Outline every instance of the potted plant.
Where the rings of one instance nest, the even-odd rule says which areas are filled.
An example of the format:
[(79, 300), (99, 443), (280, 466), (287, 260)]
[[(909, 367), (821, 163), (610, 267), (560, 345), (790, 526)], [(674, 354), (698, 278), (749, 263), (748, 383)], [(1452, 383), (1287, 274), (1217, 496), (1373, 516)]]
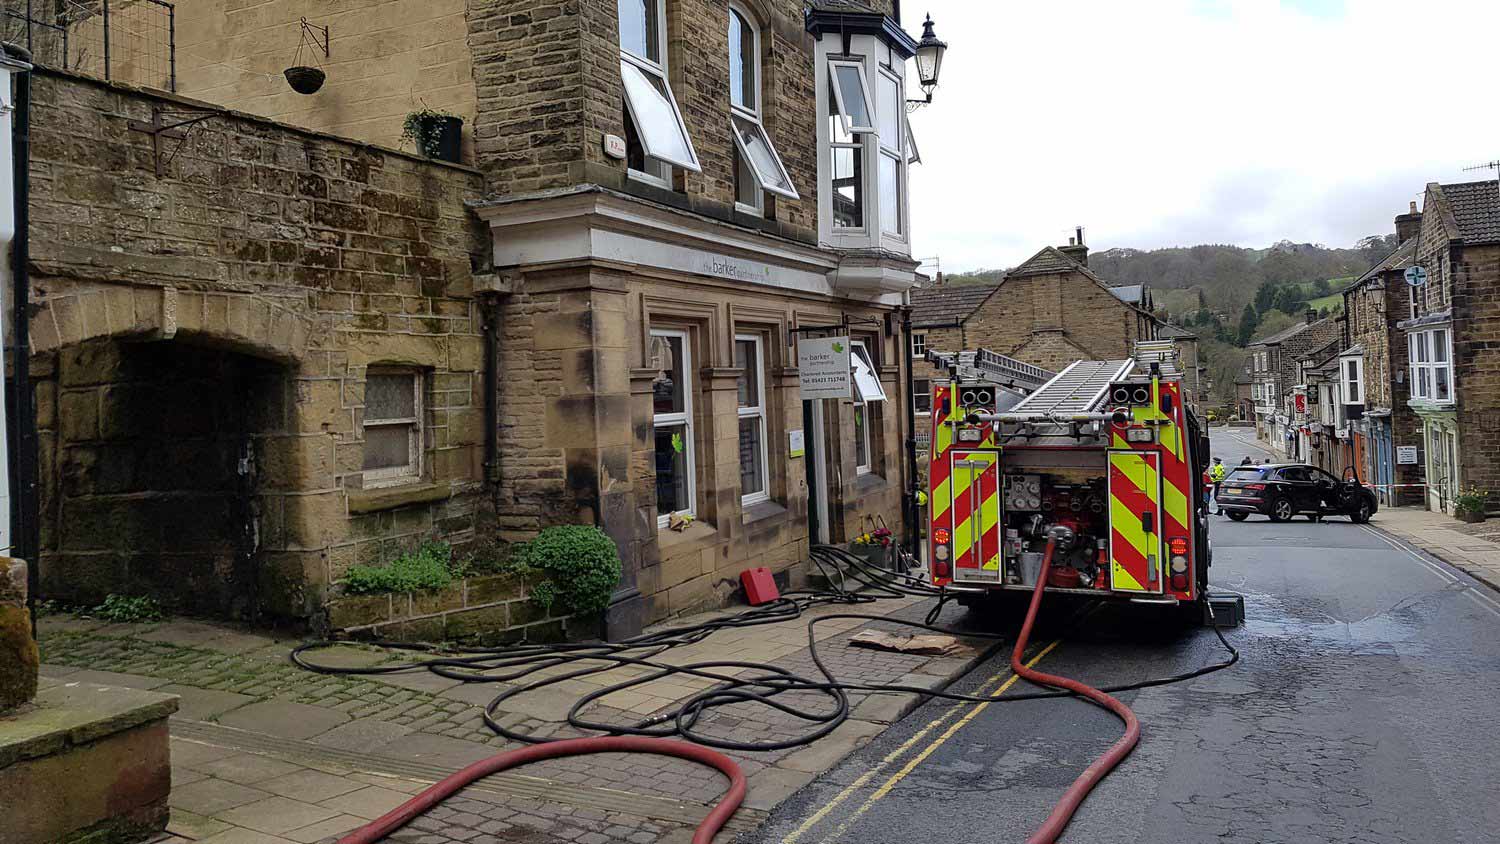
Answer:
[(1469, 523), (1477, 523), (1486, 521), (1486, 506), (1489, 492), (1472, 486), (1466, 489), (1461, 489), (1455, 498), (1455, 516), (1462, 521)]
[(430, 158), (455, 163), (460, 161), (462, 118), (443, 110), (424, 107), (407, 115), (403, 125), (402, 140), (411, 142), (420, 153)]
[(307, 66), (293, 66), (284, 70), (284, 75), (291, 88), (299, 94), (309, 95), (317, 92), (322, 86), (326, 78), (325, 72), (319, 68)]

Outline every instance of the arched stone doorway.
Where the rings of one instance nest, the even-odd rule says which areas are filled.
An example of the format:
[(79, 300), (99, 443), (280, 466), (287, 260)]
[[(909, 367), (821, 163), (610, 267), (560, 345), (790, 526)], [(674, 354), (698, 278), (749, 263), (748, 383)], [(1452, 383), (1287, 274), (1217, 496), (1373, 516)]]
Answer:
[(102, 337), (71, 345), (33, 359), (38, 406), (42, 526), (40, 572), (43, 597), (90, 605), (110, 594), (150, 595), (177, 612), (253, 619), (260, 611), (259, 563), (264, 543), (283, 521), (279, 498), (266, 497), (265, 458), (271, 442), (290, 431), (292, 398), (286, 365), (235, 351), (178, 340), (136, 342)]

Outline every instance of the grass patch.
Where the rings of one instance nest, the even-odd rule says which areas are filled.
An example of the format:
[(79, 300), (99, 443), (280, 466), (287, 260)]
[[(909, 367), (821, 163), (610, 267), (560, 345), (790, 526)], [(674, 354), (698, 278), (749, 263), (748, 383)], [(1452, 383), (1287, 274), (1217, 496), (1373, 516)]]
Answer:
[(345, 591), (350, 594), (371, 594), (401, 592), (434, 591), (445, 588), (462, 575), (455, 565), (450, 545), (440, 542), (427, 542), (414, 552), (405, 553), (383, 566), (352, 566), (343, 580)]
[(149, 596), (126, 596), (110, 593), (102, 603), (91, 610), (90, 614), (97, 618), (116, 623), (137, 623), (163, 620), (165, 614), (158, 602)]

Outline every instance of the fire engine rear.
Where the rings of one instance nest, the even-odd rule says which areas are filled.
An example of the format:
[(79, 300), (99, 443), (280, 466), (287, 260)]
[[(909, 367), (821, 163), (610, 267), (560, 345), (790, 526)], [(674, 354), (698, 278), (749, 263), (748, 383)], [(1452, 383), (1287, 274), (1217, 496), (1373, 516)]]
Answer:
[(967, 597), (1011, 590), (1030, 592), (1036, 585), (1047, 537), (1062, 537), (1045, 586), (1046, 590), (1169, 605), (1196, 601), (1206, 593), (1210, 557), (1202, 476), (1208, 450), (1206, 435), (1185, 402), (1175, 346), (1166, 340), (1137, 343), (1134, 358), (1109, 361), (1078, 361), (1030, 391), (980, 370), (950, 367), (951, 381), (934, 385), (929, 473), (931, 574), (934, 584), (965, 588)]

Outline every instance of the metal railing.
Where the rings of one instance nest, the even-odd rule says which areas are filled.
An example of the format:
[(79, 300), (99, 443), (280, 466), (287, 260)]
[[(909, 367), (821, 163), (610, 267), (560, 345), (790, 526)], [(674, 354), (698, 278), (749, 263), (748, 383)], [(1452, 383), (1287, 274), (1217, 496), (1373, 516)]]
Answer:
[(0, 0), (3, 10), (0, 20), (0, 37), (9, 42), (25, 44), (37, 64), (156, 89), (176, 92), (175, 5), (167, 0)]

